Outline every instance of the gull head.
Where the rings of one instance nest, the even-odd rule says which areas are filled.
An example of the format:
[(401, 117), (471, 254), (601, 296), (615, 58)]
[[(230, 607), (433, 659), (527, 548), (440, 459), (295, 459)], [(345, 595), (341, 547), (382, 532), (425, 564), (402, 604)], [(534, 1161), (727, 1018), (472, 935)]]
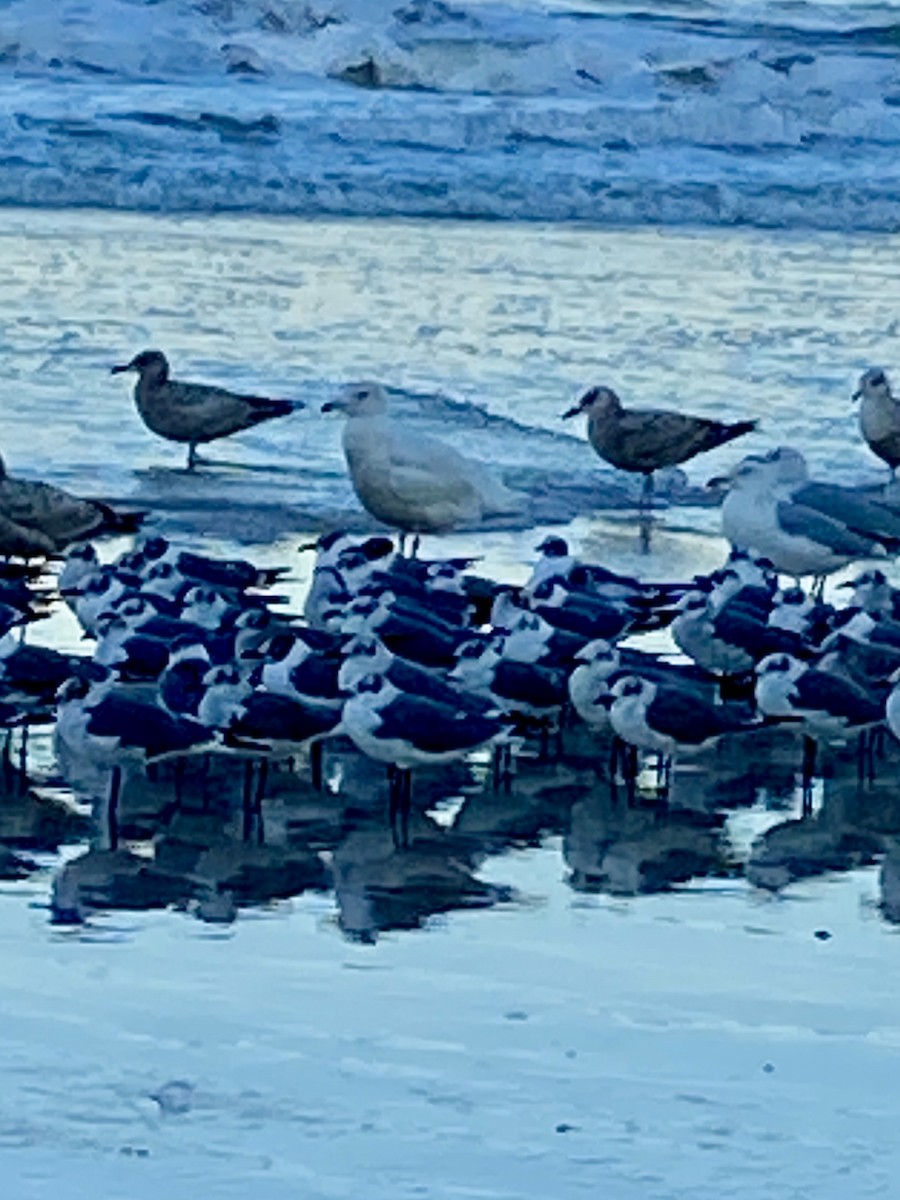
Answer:
[(769, 480), (779, 469), (779, 464), (770, 459), (755, 455), (749, 455), (744, 458), (726, 475), (713, 477), (707, 481), (706, 487), (732, 489), (755, 485), (764, 479)]
[(157, 384), (164, 384), (168, 378), (169, 367), (166, 357), (160, 350), (145, 350), (138, 354), (128, 363), (112, 367), (111, 373), (116, 374), (131, 371), (137, 371), (142, 380)]
[(563, 538), (556, 536), (547, 536), (543, 540), (535, 549), (546, 558), (564, 558), (568, 556), (569, 550), (567, 543)]
[(883, 369), (874, 367), (865, 371), (859, 379), (857, 389), (852, 395), (853, 400), (879, 399), (886, 400), (894, 400), (890, 384)]
[(754, 671), (759, 677), (770, 676), (781, 676), (792, 681), (794, 681), (807, 670), (804, 664), (790, 654), (779, 653), (781, 654), (770, 654), (757, 663)]
[(346, 386), (331, 400), (322, 405), (321, 412), (337, 411), (345, 413), (349, 417), (382, 416), (387, 410), (387, 396), (382, 386), (375, 382), (365, 381)]
[(649, 704), (655, 697), (657, 690), (656, 685), (646, 679), (632, 675), (619, 679), (611, 688), (610, 693), (615, 699), (628, 698), (640, 700)]
[(779, 446), (767, 455), (767, 461), (773, 464), (776, 469), (776, 482), (780, 484), (799, 484), (805, 482), (808, 478), (808, 467), (805, 457), (801, 451), (793, 447), (787, 446)]
[(93, 686), (92, 682), (85, 677), (73, 676), (64, 682), (57, 691), (55, 697), (57, 704), (62, 705), (73, 703), (87, 699)]
[(777, 591), (774, 597), (773, 601), (776, 606), (799, 607), (811, 607), (813, 602), (801, 587), (794, 586)]
[(575, 659), (587, 663), (614, 662), (617, 666), (621, 660), (618, 650), (614, 649), (609, 642), (604, 639), (595, 639), (588, 643), (576, 652)]
[(589, 389), (576, 404), (562, 414), (562, 419), (567, 419), (585, 412), (591, 416), (605, 416), (619, 411), (622, 407), (620, 399), (612, 388), (604, 386), (600, 386)]

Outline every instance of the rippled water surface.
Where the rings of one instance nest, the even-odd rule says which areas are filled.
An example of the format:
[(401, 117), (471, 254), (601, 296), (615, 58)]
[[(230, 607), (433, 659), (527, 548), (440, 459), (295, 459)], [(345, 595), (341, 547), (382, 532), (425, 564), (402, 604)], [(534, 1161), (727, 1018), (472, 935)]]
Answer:
[[(324, 798), (287, 771), (272, 778), (260, 819), (241, 812), (239, 773), (174, 799), (171, 775), (125, 793), (125, 845), (105, 849), (103, 824), (55, 783), (46, 737), (30, 746), (35, 792), (7, 772), (0, 813), (3, 883), (0, 895), (0, 1174), (9, 1197), (315, 1197), (662, 1198), (894, 1196), (897, 1171), (898, 964), (875, 865), (900, 830), (894, 752), (878, 785), (859, 791), (852, 759), (835, 761), (800, 822), (792, 744), (727, 748), (678, 775), (669, 807), (628, 801), (605, 778), (606, 753), (574, 729), (558, 764), (525, 759), (508, 793), (487, 789), (484, 762), (418, 782), (410, 849), (398, 851), (389, 835), (382, 775), (344, 755), (330, 758)], [(741, 452), (727, 448), (688, 466), (689, 485), (671, 493), (649, 560), (638, 556), (629, 484), (601, 466), (557, 416), (586, 383), (611, 381), (626, 399), (762, 420), (747, 450), (790, 441), (806, 450), (818, 474), (871, 483), (883, 474), (860, 444), (848, 395), (860, 368), (892, 359), (900, 297), (892, 240), (356, 222), (350, 223), (6, 212), (0, 231), (0, 360), (5, 388), (2, 453), (13, 471), (148, 508), (151, 524), (190, 543), (292, 566), (288, 595), (299, 602), (310, 565), (294, 548), (306, 535), (339, 522), (367, 529), (344, 476), (339, 427), (317, 409), (343, 380), (371, 376), (396, 386), (398, 411), (495, 465), (533, 495), (528, 527), (457, 533), (445, 545), (484, 554), (484, 571), (519, 580), (544, 526), (563, 527), (580, 552), (663, 579), (712, 568), (725, 552), (700, 484)], [(167, 350), (178, 374), (306, 399), (307, 412), (213, 447), (216, 464), (188, 477), (178, 448), (150, 436), (109, 366), (152, 344)], [(65, 862), (87, 898), (85, 924), (53, 925), (47, 903)], [(34, 631), (34, 641), (77, 647), (74, 624), (61, 614)]]

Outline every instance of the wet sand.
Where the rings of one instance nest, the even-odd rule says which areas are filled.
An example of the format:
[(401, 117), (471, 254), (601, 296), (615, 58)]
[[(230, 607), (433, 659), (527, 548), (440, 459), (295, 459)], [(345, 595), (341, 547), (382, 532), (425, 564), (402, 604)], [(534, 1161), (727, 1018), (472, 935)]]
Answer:
[[(9, 1195), (23, 1197), (262, 1196), (574, 1197), (586, 1192), (637, 1200), (711, 1193), (742, 1198), (894, 1194), (897, 1030), (893, 928), (879, 910), (878, 864), (900, 830), (893, 785), (900, 759), (894, 748), (878, 784), (859, 788), (852, 754), (833, 759), (801, 821), (795, 744), (733, 745), (677, 773), (669, 805), (658, 804), (649, 774), (634, 805), (606, 777), (607, 748), (569, 730), (561, 763), (523, 762), (509, 794), (486, 787), (486, 764), (420, 781), (410, 850), (392, 845), (382, 773), (350, 756), (328, 755), (331, 797), (312, 794), (302, 772), (274, 777), (261, 810), (248, 823), (235, 776), (174, 806), (171, 775), (126, 795), (127, 835), (119, 851), (104, 850), (104, 829), (56, 785), (26, 796), (7, 778), (0, 845), (22, 858), (21, 880), (2, 884), (0, 932), (3, 948), (0, 1145)], [(725, 554), (714, 509), (694, 502), (666, 507), (649, 558), (641, 557), (627, 489), (556, 421), (576, 386), (602, 371), (647, 404), (685, 394), (699, 413), (764, 416), (754, 448), (795, 440), (831, 476), (872, 483), (880, 472), (858, 442), (845, 393), (858, 368), (884, 356), (893, 282), (876, 243), (472, 227), (244, 221), (153, 220), (92, 214), (12, 214), (0, 242), (8, 284), (0, 298), (0, 340), (10, 394), (1, 450), (15, 469), (88, 493), (148, 506), (153, 526), (211, 550), (291, 565), (290, 604), (301, 602), (311, 564), (295, 545), (333, 523), (368, 529), (345, 480), (336, 425), (316, 415), (318, 406), (343, 379), (371, 375), (427, 397), (440, 390), (465, 406), (425, 403), (422, 426), (471, 448), (540, 494), (529, 527), (458, 533), (441, 541), (450, 553), (478, 551), (485, 572), (519, 581), (545, 529), (562, 530), (579, 552), (615, 568), (673, 580), (713, 568)], [(309, 412), (216, 447), (221, 464), (190, 477), (181, 470), (182, 451), (146, 433), (109, 365), (146, 345), (161, 345), (195, 376), (308, 400)], [(48, 904), (66, 862), (86, 901), (86, 924), (54, 926)], [(34, 641), (84, 650), (75, 623), (62, 612), (34, 631)], [(44, 779), (54, 771), (47, 736), (30, 743), (30, 768)], [(691, 486), (701, 481), (737, 455), (732, 447), (688, 468)]]

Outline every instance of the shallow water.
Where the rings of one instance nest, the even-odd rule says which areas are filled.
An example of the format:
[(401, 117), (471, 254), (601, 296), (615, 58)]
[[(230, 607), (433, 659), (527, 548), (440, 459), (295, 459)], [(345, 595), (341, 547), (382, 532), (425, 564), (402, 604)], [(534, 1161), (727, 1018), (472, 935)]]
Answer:
[[(418, 782), (411, 849), (399, 852), (390, 840), (381, 774), (337, 752), (327, 762), (334, 793), (319, 798), (294, 774), (272, 778), (260, 822), (241, 813), (239, 774), (172, 809), (172, 777), (125, 792), (126, 847), (111, 856), (64, 791), (22, 797), (13, 777), (0, 805), (0, 844), (37, 856), (23, 879), (1, 888), (0, 1170), (9, 1196), (214, 1197), (575, 1197), (587, 1192), (619, 1198), (892, 1195), (896, 1173), (897, 968), (874, 865), (899, 829), (891, 753), (882, 784), (859, 790), (851, 757), (832, 763), (800, 825), (793, 745), (733, 746), (678, 774), (669, 811), (655, 803), (650, 777), (636, 806), (604, 780), (605, 752), (571, 729), (560, 765), (524, 761), (508, 794), (485, 787), (485, 764)], [(536, 491), (528, 528), (460, 533), (425, 548), (477, 549), (489, 573), (517, 580), (549, 520), (586, 555), (650, 576), (679, 579), (724, 557), (714, 508), (674, 502), (662, 512), (649, 559), (639, 556), (628, 490), (557, 417), (581, 386), (606, 379), (632, 401), (681, 403), (700, 413), (761, 416), (747, 451), (790, 441), (806, 450), (817, 473), (868, 483), (884, 474), (860, 445), (847, 395), (860, 368), (889, 356), (900, 283), (891, 275), (892, 239), (630, 232), (528, 227), (212, 219), (11, 212), (0, 231), (0, 347), (7, 390), (2, 451), (13, 470), (143, 507), (160, 529), (212, 549), (291, 565), (290, 598), (301, 600), (309, 564), (294, 548), (306, 535), (339, 522), (367, 529), (343, 474), (339, 425), (317, 413), (339, 382), (366, 375), (398, 386), (400, 410)], [(211, 449), (219, 464), (187, 477), (180, 450), (147, 434), (110, 365), (153, 343), (166, 349), (181, 374), (307, 399), (308, 411)], [(53, 925), (47, 903), (65, 863), (94, 889), (84, 925)], [(728, 447), (687, 467), (696, 500), (703, 480), (743, 452)], [(75, 625), (58, 614), (33, 639), (76, 647)], [(31, 769), (52, 773), (46, 737), (31, 743)]]

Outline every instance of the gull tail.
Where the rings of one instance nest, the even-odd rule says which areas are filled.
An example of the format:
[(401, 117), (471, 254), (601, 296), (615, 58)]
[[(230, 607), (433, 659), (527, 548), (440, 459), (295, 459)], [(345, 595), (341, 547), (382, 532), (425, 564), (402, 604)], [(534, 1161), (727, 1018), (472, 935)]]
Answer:
[(251, 396), (241, 397), (249, 407), (249, 417), (255, 423), (288, 415), (305, 407), (304, 402), (300, 401), (267, 398)]
[(744, 420), (732, 423), (727, 423), (712, 421), (708, 425), (701, 450), (708, 450), (731, 441), (755, 430), (758, 424), (757, 420)]
[(97, 506), (102, 514), (102, 522), (97, 529), (92, 532), (90, 536), (97, 536), (105, 533), (114, 534), (119, 533), (123, 534), (136, 532), (147, 517), (147, 513), (142, 511), (119, 511), (106, 504), (97, 502)]

